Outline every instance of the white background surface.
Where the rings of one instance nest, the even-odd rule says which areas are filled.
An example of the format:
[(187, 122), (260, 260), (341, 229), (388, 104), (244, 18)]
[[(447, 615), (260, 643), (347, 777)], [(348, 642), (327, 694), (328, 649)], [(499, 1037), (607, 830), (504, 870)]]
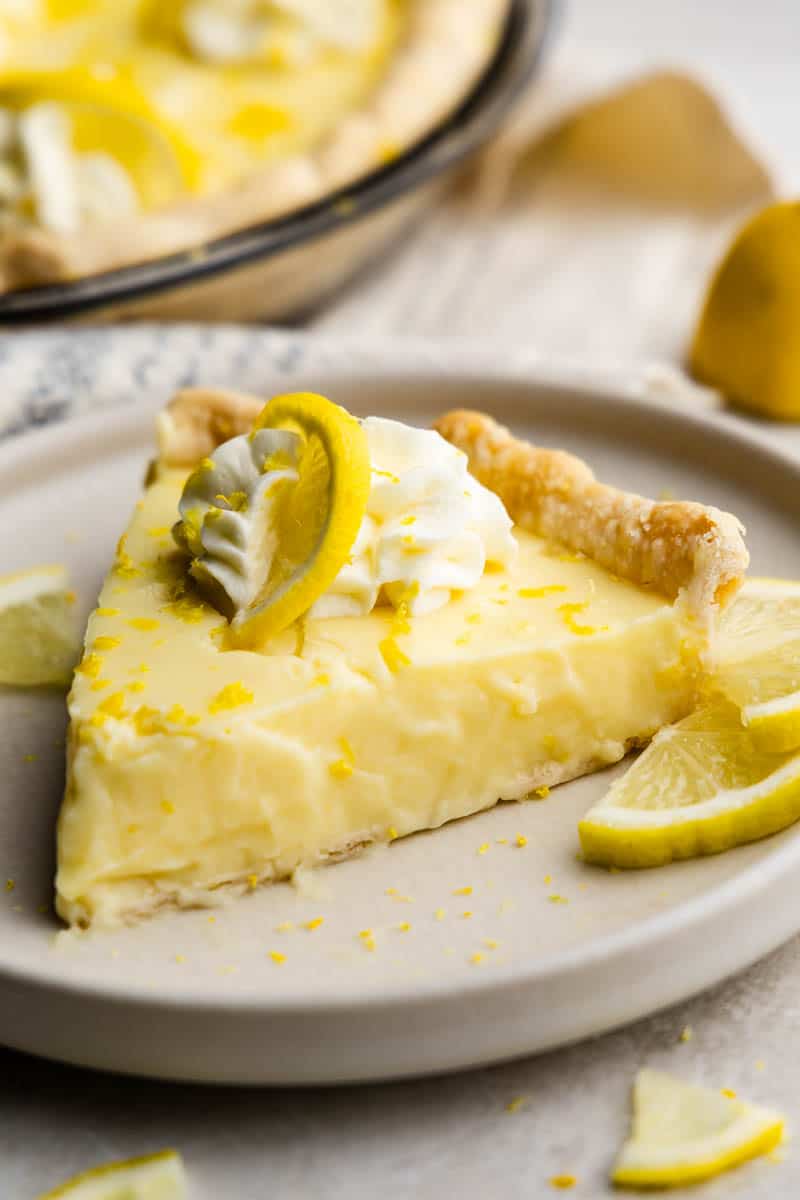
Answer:
[[(580, 1179), (571, 1196), (589, 1198), (606, 1196), (605, 1174), (627, 1123), (628, 1089), (635, 1070), (647, 1063), (726, 1087), (785, 1110), (799, 1130), (800, 941), (795, 941), (741, 978), (675, 1010), (598, 1041), (533, 1060), (436, 1081), (325, 1092), (214, 1091), (125, 1081), (59, 1068), (9, 1053), (0, 1053), (0, 1199), (27, 1200), (75, 1165), (176, 1144), (184, 1151), (203, 1200), (258, 1200), (262, 1197), (382, 1199), (547, 1197), (549, 1176), (569, 1170)], [(561, 50), (611, 54), (625, 67), (661, 62), (695, 65), (722, 82), (772, 158), (795, 184), (800, 183), (800, 138), (797, 134), (800, 48), (800, 7), (795, 0), (703, 0), (603, 0), (574, 0), (561, 35)], [(789, 1200), (800, 1194), (800, 1156), (790, 1150), (783, 1164), (761, 1162), (709, 1184), (698, 1196), (750, 1200)], [(505, 1112), (506, 1103), (521, 1094), (528, 1102), (515, 1114)], [(679, 1043), (680, 1030), (689, 1024), (693, 1040)]]

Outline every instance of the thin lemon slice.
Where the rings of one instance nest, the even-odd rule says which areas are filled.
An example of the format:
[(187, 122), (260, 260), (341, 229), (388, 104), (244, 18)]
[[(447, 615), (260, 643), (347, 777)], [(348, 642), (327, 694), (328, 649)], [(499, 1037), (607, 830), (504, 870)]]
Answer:
[(785, 828), (800, 817), (800, 756), (762, 751), (742, 724), (737, 707), (724, 701), (701, 710), (658, 733), (650, 745), (578, 825), (584, 858), (590, 862), (627, 869), (658, 866), (677, 860), (715, 853), (761, 838)]
[(800, 419), (800, 271), (800, 205), (796, 202), (774, 203), (746, 223), (733, 242), (715, 272), (699, 319), (690, 352), (690, 368), (697, 378), (723, 391), (734, 403), (772, 417), (783, 419)]
[(715, 1176), (754, 1157), (768, 1153), (782, 1140), (785, 1119), (775, 1111), (745, 1103), (729, 1092), (717, 1091), (684, 1082), (662, 1072), (646, 1069), (639, 1072), (634, 1083), (632, 1129), (630, 1138), (622, 1148), (612, 1172), (612, 1181), (618, 1186), (634, 1188), (662, 1188), (692, 1185)]
[(0, 577), (0, 684), (13, 686), (68, 685), (79, 653), (79, 643), (74, 617), (74, 595), (69, 591), (66, 568), (59, 566), (45, 566)]
[(187, 1195), (186, 1179), (181, 1156), (174, 1151), (167, 1150), (160, 1153), (131, 1160), (110, 1163), (85, 1172), (42, 1196), (41, 1200), (125, 1200), (184, 1200)]
[(266, 428), (293, 432), (300, 437), (302, 445), (298, 467), (298, 483), (284, 491), (277, 508), (272, 532), (277, 542), (269, 579), (253, 604), (235, 617), (231, 629), (237, 644), (251, 645), (282, 631), (310, 609), (314, 602), (328, 589), (347, 560), (366, 513), (371, 477), (367, 437), (359, 422), (347, 412), (324, 397), (308, 392), (276, 397), (267, 404), (255, 423), (254, 431)]
[(709, 682), (710, 690), (720, 692), (738, 706), (743, 723), (761, 748), (776, 751), (788, 751), (800, 747), (800, 582), (755, 579), (747, 582), (722, 622), (717, 649), (719, 664)]

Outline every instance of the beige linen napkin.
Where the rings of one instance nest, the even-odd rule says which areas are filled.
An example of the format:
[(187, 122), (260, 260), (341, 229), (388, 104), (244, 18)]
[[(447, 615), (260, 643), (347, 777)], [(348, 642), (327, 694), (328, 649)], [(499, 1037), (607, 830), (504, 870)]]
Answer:
[(602, 65), (556, 62), (532, 86), (504, 132), (451, 189), (442, 203), (363, 281), (317, 318), (315, 327), (328, 332), (458, 338), (537, 350), (544, 359), (605, 363), (680, 362), (710, 271), (738, 222), (773, 196), (774, 184), (757, 151), (749, 146), (720, 99), (688, 75), (670, 69), (623, 81), (604, 79)]

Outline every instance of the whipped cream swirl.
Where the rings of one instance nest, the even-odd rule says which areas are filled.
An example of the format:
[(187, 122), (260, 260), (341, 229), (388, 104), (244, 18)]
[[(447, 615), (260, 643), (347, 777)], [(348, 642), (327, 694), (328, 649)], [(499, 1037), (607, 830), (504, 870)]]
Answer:
[[(378, 604), (404, 605), (411, 614), (428, 613), (446, 604), (455, 594), (475, 587), (489, 563), (508, 565), (518, 551), (510, 519), (500, 499), (469, 475), (466, 456), (433, 431), (413, 428), (395, 421), (372, 417), (364, 421), (373, 473), (367, 509), (349, 559), (329, 589), (315, 602), (308, 615), (319, 618), (367, 615)], [(195, 557), (194, 573), (211, 578), (224, 592), (231, 615), (254, 601), (268, 576), (277, 546), (271, 520), (280, 489), (297, 480), (299, 440), (293, 433), (264, 430), (227, 441), (189, 477), (180, 503), (181, 525), (176, 528), (176, 538)]]
[(247, 62), (274, 54), (278, 61), (293, 67), (301, 67), (318, 48), (327, 46), (351, 52), (365, 51), (379, 34), (380, 0), (194, 0), (187, 7), (183, 18), (184, 32), (189, 48), (196, 57), (209, 62), (228, 63)]

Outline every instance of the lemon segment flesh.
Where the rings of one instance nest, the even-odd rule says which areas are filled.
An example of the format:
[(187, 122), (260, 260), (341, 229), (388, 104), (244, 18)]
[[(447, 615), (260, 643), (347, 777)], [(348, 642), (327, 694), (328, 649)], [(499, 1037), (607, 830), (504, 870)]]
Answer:
[(709, 689), (720, 693), (737, 705), (743, 722), (760, 748), (780, 752), (800, 748), (800, 582), (755, 579), (747, 582), (721, 624), (718, 646), (719, 665), (709, 681)]
[(722, 391), (735, 404), (773, 418), (800, 420), (800, 203), (788, 202), (771, 205), (749, 221), (735, 238), (713, 276), (693, 338), (689, 356), (689, 367), (697, 379)]
[(713, 1177), (752, 1158), (768, 1153), (781, 1142), (784, 1131), (784, 1118), (772, 1110), (752, 1105), (724, 1093), (684, 1082), (659, 1071), (643, 1070), (637, 1075), (634, 1087), (632, 1131), (613, 1168), (612, 1180), (617, 1186), (632, 1188), (668, 1188), (692, 1185)]
[(174, 1151), (167, 1150), (160, 1153), (130, 1160), (111, 1163), (87, 1171), (42, 1196), (39, 1200), (185, 1200), (187, 1193), (186, 1179), (181, 1156)]
[(780, 831), (800, 818), (800, 755), (763, 751), (742, 723), (736, 706), (724, 701), (706, 708), (659, 732), (645, 751), (578, 825), (584, 860), (621, 869), (663, 866), (671, 861), (718, 853)]
[(69, 592), (66, 568), (58, 566), (47, 566), (0, 577), (0, 684), (7, 686), (68, 686), (80, 649), (73, 612), (74, 596)]
[(310, 393), (297, 393), (273, 398), (255, 421), (253, 432), (267, 428), (293, 432), (302, 439), (297, 484), (284, 490), (277, 504), (274, 527), (277, 549), (268, 580), (254, 603), (235, 617), (231, 629), (232, 638), (238, 646), (253, 646), (284, 630), (305, 613), (330, 586), (347, 561), (366, 512), (371, 480), (371, 471), (367, 437), (359, 421), (324, 397)]

